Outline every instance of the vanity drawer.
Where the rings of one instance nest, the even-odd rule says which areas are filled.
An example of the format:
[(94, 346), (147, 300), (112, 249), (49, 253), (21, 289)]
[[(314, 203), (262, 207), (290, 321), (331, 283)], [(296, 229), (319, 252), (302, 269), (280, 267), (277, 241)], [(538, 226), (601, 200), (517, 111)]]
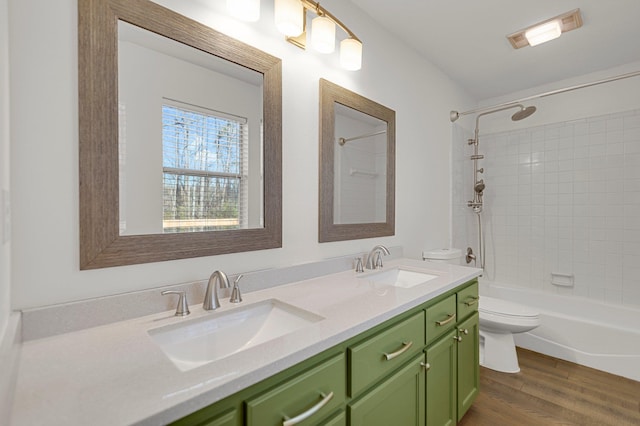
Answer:
[(247, 425), (255, 426), (272, 425), (282, 425), (286, 417), (292, 419), (305, 413), (310, 414), (306, 419), (295, 424), (302, 425), (315, 425), (342, 406), (346, 398), (346, 364), (344, 354), (341, 354), (288, 381), (265, 394), (247, 401)]
[(475, 283), (458, 292), (457, 295), (457, 314), (459, 321), (465, 318), (469, 315), (478, 310), (478, 304), (479, 300), (478, 291), (478, 285), (477, 280)]
[(454, 294), (426, 309), (426, 337), (427, 345), (431, 343), (455, 326), (457, 320), (456, 315), (456, 295)]
[(410, 317), (354, 346), (349, 348), (350, 378), (350, 396), (354, 396), (401, 365), (423, 349), (425, 336), (424, 327), (424, 312), (422, 311)]

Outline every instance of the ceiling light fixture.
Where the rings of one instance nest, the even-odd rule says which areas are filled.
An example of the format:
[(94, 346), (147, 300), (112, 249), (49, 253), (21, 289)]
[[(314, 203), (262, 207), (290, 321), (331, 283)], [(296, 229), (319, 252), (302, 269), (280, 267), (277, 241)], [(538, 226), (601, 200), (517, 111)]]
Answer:
[(525, 37), (531, 47), (550, 41), (559, 37), (562, 33), (560, 24), (558, 20), (554, 20), (543, 24), (539, 25), (525, 31)]
[(311, 46), (321, 53), (332, 53), (335, 49), (335, 40), (336, 26), (340, 27), (348, 36), (340, 42), (340, 63), (343, 68), (354, 71), (361, 69), (362, 57), (362, 43), (351, 30), (346, 27), (343, 23), (318, 3), (311, 0), (275, 0), (275, 22), (277, 29), (286, 36), (286, 40), (300, 48), (306, 49), (307, 36), (306, 11), (310, 11), (316, 15), (311, 24)]
[(561, 34), (581, 27), (583, 23), (581, 18), (580, 9), (573, 10), (544, 21), (522, 30), (516, 32), (507, 36), (512, 46), (517, 49), (527, 46), (534, 46), (558, 38)]

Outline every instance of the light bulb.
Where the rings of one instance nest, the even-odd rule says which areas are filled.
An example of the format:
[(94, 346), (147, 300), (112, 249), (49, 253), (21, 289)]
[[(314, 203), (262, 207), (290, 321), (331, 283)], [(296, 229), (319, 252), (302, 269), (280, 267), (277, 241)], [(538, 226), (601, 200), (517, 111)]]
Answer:
[(559, 21), (555, 20), (537, 26), (530, 29), (525, 32), (525, 37), (529, 43), (532, 47), (545, 42), (558, 38), (561, 34), (561, 29)]
[(332, 53), (335, 49), (335, 24), (328, 18), (321, 16), (312, 19), (312, 25), (311, 44), (318, 52), (325, 53)]
[(362, 43), (354, 39), (348, 38), (343, 40), (340, 44), (340, 63), (343, 68), (347, 70), (354, 71), (361, 69), (362, 61)]
[(279, 31), (285, 35), (291, 37), (295, 37), (301, 34), (304, 30), (303, 25), (304, 13), (304, 9), (300, 0), (275, 0), (275, 24)]
[(227, 6), (227, 11), (233, 16), (238, 19), (251, 22), (258, 21), (260, 17), (260, 0), (227, 0), (226, 4)]

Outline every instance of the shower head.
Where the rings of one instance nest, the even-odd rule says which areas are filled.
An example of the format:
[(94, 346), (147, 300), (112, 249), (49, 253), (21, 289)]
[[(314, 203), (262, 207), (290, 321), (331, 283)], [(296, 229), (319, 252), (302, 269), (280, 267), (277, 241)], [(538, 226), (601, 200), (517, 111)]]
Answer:
[(521, 110), (513, 114), (511, 118), (514, 121), (519, 121), (524, 119), (536, 112), (536, 107), (534, 106), (527, 106), (529, 107), (520, 106)]

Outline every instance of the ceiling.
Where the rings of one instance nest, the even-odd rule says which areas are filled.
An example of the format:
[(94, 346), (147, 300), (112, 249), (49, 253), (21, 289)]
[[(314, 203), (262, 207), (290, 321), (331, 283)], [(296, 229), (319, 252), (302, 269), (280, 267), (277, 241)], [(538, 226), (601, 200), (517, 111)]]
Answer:
[[(640, 60), (640, 0), (538, 0), (532, 1), (484, 0), (350, 0), (373, 18), (437, 66), (479, 101), (626, 64)], [(512, 33), (579, 7), (584, 21), (581, 28), (564, 34), (558, 39), (538, 46), (513, 49), (506, 36)]]

